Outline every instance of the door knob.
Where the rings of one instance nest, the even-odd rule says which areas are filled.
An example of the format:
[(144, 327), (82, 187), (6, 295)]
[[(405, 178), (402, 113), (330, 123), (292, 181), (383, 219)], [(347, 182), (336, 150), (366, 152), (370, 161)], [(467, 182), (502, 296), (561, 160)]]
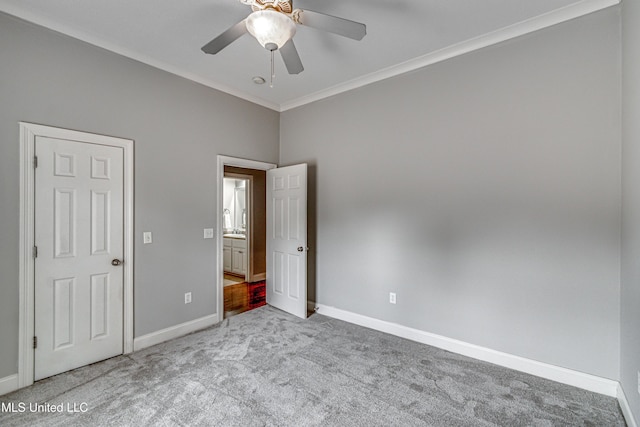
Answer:
[(124, 261), (122, 261), (118, 259), (113, 259), (111, 262), (111, 263), (113, 266), (117, 266), (121, 265)]
[(301, 252), (305, 249), (301, 246), (299, 246), (297, 249), (297, 251)]

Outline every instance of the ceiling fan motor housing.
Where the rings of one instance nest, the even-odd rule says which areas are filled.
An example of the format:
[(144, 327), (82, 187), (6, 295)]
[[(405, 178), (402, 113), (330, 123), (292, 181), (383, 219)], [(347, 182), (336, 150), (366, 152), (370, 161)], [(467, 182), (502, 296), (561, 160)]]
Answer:
[(272, 8), (278, 11), (283, 13), (288, 14), (292, 13), (293, 9), (292, 4), (292, 0), (254, 0), (254, 4), (252, 6), (253, 11), (263, 10), (267, 8)]

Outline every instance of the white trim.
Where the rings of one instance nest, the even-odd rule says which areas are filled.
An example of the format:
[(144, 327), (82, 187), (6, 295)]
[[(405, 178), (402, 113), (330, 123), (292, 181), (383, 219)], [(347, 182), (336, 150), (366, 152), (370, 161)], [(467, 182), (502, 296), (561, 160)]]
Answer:
[(163, 329), (158, 331), (135, 338), (133, 345), (134, 351), (137, 351), (172, 339), (177, 338), (214, 325), (220, 321), (218, 314), (214, 314)]
[(268, 170), (276, 168), (276, 164), (221, 155), (217, 155), (217, 177), (216, 234), (217, 257), (216, 262), (217, 312), (220, 317), (220, 321), (223, 320), (224, 313), (223, 274), (224, 276), (223, 261), (223, 229), (222, 225), (223, 195), (224, 165), (257, 170)]
[(18, 374), (13, 374), (15, 375), (8, 376), (0, 379), (0, 396), (14, 391), (18, 389)]
[(3, 11), (30, 22), (34, 23), (151, 66), (273, 110), (281, 112), (364, 86), (458, 56), (518, 37), (577, 18), (619, 4), (621, 0), (582, 0), (567, 6), (477, 37), (369, 74), (280, 104), (260, 98), (237, 89), (224, 85), (181, 68), (155, 59), (144, 54), (112, 43), (95, 36), (39, 15), (13, 4), (3, 4)]
[(133, 192), (134, 161), (133, 140), (100, 135), (23, 122), (20, 122), (20, 192), (19, 269), (19, 334), (18, 387), (21, 388), (32, 384), (34, 380), (34, 351), (32, 347), (32, 339), (34, 333), (34, 262), (31, 252), (34, 242), (34, 206), (35, 172), (32, 164), (35, 153), (35, 138), (40, 136), (100, 144), (122, 148), (124, 152), (124, 189), (123, 200), (124, 218), (123, 289), (124, 302), (123, 313), (123, 349), (125, 354), (133, 351), (134, 322), (133, 311), (133, 277), (134, 255), (133, 239), (134, 235), (133, 208), (134, 197)]
[(621, 410), (623, 414), (628, 427), (638, 427), (637, 423), (632, 412), (624, 391), (621, 385), (622, 384), (618, 384), (617, 393), (617, 397)]
[(34, 265), (31, 252), (34, 243), (34, 191), (35, 177), (32, 165), (34, 153), (35, 130), (20, 123), (20, 201), (19, 224), (19, 330), (18, 387), (21, 388), (33, 384), (34, 353), (30, 346), (34, 331), (33, 303), (34, 299)]
[(401, 325), (361, 315), (325, 305), (318, 304), (317, 313), (372, 329), (449, 351), (466, 356), (562, 383), (616, 398), (618, 390), (618, 382), (608, 379), (556, 366), (498, 351)]
[(298, 107), (332, 96), (349, 91), (383, 80), (403, 74), (493, 45), (543, 29), (619, 4), (621, 0), (584, 0), (567, 6), (538, 16), (444, 48), (390, 67), (383, 69), (308, 95), (280, 104), (280, 113)]

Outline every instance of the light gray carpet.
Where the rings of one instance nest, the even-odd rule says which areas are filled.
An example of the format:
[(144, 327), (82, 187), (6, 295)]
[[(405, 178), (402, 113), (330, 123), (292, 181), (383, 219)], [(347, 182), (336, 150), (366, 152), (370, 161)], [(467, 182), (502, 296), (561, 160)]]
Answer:
[[(125, 356), (118, 357), (41, 381), (33, 386), (0, 398), (2, 403), (26, 404), (26, 413), (0, 413), (0, 426), (59, 426), (85, 425), (96, 426), (142, 425), (268, 426), (625, 426), (624, 420), (615, 399), (549, 381), (318, 315), (302, 320), (266, 306), (231, 318), (211, 328)], [(29, 413), (29, 402), (68, 405), (87, 403), (85, 413)]]

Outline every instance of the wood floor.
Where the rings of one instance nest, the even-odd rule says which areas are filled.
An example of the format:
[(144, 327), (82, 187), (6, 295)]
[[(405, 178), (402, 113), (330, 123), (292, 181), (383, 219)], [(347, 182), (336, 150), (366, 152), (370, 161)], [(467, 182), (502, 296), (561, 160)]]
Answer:
[(242, 283), (246, 281), (244, 277), (237, 276), (230, 274), (224, 273), (224, 287), (238, 283)]
[(226, 318), (262, 306), (266, 304), (265, 281), (253, 283), (242, 282), (224, 286), (224, 317)]

